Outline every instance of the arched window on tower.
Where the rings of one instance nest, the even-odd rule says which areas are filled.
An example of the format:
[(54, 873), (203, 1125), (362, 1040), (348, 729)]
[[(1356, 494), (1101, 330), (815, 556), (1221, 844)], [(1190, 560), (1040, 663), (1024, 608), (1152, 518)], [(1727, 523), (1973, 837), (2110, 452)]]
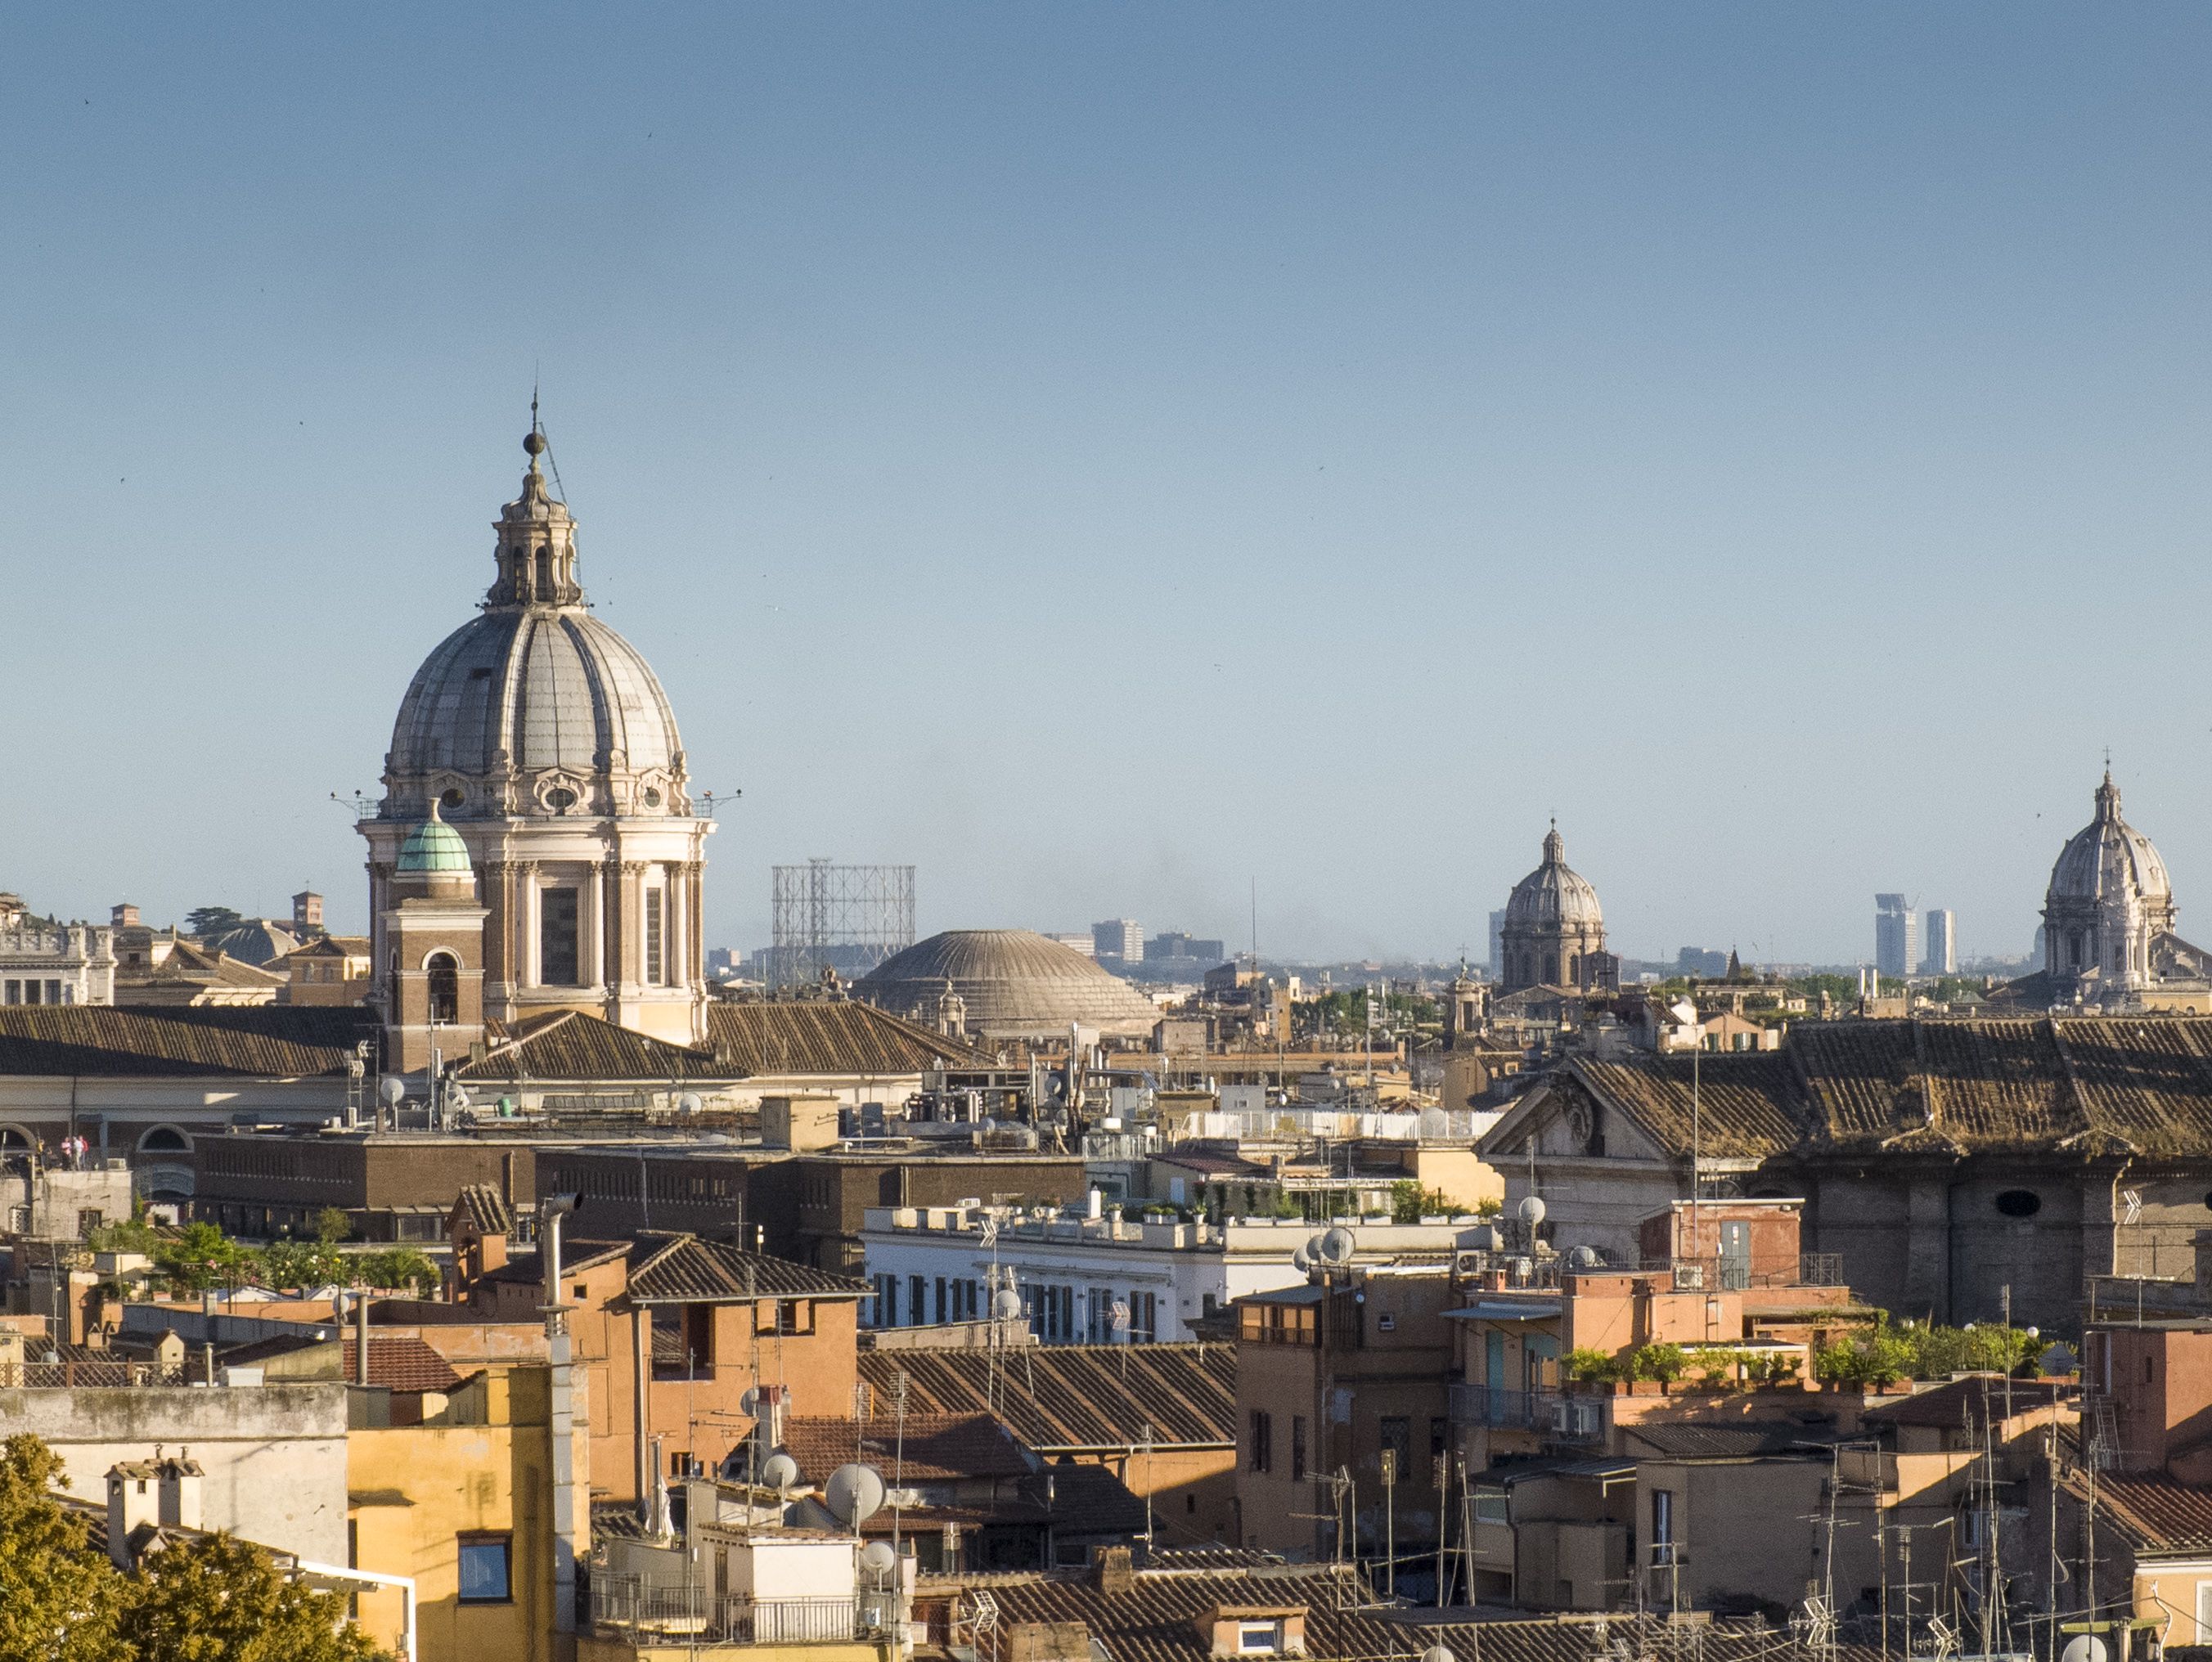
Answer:
[(1568, 985), (1580, 986), (1579, 978), (1581, 958), (1579, 954), (1571, 954), (1568, 958), (1566, 980)]
[(542, 546), (537, 549), (535, 558), (535, 580), (537, 597), (541, 599), (551, 597), (554, 585), (551, 554), (549, 548)]
[(441, 951), (431, 955), (426, 966), (428, 974), (429, 1019), (434, 1022), (453, 1023), (459, 1020), (459, 965), (451, 953)]

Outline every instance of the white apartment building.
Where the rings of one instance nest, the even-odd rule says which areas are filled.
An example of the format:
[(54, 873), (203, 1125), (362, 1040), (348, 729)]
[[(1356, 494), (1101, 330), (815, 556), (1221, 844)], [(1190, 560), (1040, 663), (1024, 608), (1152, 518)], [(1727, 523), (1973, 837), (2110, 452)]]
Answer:
[[(1301, 1284), (1307, 1277), (1291, 1261), (1295, 1250), (1315, 1235), (1317, 1225), (1300, 1220), (1239, 1219), (1226, 1222), (1131, 1222), (1115, 1216), (1024, 1217), (967, 1202), (951, 1207), (868, 1209), (860, 1234), (874, 1297), (862, 1305), (870, 1326), (899, 1327), (988, 1319), (994, 1285), (1013, 1287), (1032, 1332), (1044, 1344), (1165, 1344), (1194, 1338), (1192, 1324), (1244, 1295)], [(1401, 1225), (1381, 1222), (1348, 1223), (1358, 1244), (1354, 1262), (1388, 1262), (1405, 1253), (1447, 1257), (1457, 1246), (1472, 1244), (1479, 1220), (1471, 1216), (1444, 1222)]]
[(46, 927), (28, 925), (19, 919), (0, 928), (0, 1005), (113, 1004), (116, 961), (111, 927), (76, 924)]

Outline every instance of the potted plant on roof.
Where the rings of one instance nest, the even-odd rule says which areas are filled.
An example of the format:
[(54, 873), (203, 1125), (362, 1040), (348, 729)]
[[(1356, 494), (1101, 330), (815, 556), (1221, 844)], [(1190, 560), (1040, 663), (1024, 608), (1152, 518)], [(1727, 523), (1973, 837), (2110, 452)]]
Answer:
[(1595, 1347), (1582, 1346), (1570, 1350), (1561, 1362), (1571, 1392), (1577, 1386), (1588, 1386), (1601, 1394), (1617, 1388), (1623, 1383), (1620, 1364), (1613, 1356)]
[(1681, 1345), (1668, 1343), (1643, 1344), (1630, 1355), (1627, 1364), (1630, 1378), (1635, 1382), (1632, 1394), (1639, 1395), (1665, 1394), (1670, 1386), (1686, 1373), (1689, 1361)]

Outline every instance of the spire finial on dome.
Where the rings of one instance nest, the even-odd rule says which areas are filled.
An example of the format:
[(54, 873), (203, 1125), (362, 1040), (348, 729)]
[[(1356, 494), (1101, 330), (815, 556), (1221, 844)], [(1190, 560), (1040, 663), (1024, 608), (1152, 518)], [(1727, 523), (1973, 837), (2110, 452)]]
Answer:
[(1542, 846), (1544, 862), (1548, 864), (1561, 864), (1564, 860), (1564, 841), (1558, 831), (1555, 816), (1552, 820)]
[(539, 418), (538, 387), (534, 381), (531, 409), (531, 428), (523, 442), (523, 447), (530, 458), (528, 470), (531, 475), (538, 473), (539, 458), (548, 446)]

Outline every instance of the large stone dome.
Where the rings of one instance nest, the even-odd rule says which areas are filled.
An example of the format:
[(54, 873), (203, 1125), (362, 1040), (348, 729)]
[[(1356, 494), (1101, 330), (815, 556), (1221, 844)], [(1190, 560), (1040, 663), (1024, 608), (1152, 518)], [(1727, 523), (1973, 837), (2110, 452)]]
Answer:
[(2119, 793), (2108, 771), (2095, 795), (2096, 810), (2092, 822), (2067, 841), (2054, 865), (2047, 894), (2047, 902), (2086, 901), (2126, 897), (2149, 907), (2172, 903), (2172, 886), (2161, 858), (2148, 837), (2128, 824), (2119, 812)]
[(1029, 931), (945, 931), (894, 955), (854, 983), (854, 994), (901, 1015), (932, 1022), (947, 989), (961, 999), (969, 1033), (990, 1040), (1064, 1040), (1073, 1022), (1109, 1036), (1133, 1037), (1150, 1034), (1159, 1016), (1151, 999), (1074, 949)]
[(386, 765), (386, 814), (418, 820), (435, 799), (453, 819), (566, 815), (644, 816), (689, 814), (684, 755), (672, 707), (655, 675), (636, 648), (588, 611), (576, 573), (574, 522), (532, 466), (520, 498), (506, 505), (499, 520), (498, 576), (479, 616), (447, 636), (422, 662), (401, 702)]
[(1508, 927), (1553, 931), (1565, 928), (1602, 929), (1602, 912), (1592, 884), (1565, 864), (1563, 839), (1553, 827), (1544, 838), (1542, 864), (1517, 883), (1510, 895), (1504, 921)]

